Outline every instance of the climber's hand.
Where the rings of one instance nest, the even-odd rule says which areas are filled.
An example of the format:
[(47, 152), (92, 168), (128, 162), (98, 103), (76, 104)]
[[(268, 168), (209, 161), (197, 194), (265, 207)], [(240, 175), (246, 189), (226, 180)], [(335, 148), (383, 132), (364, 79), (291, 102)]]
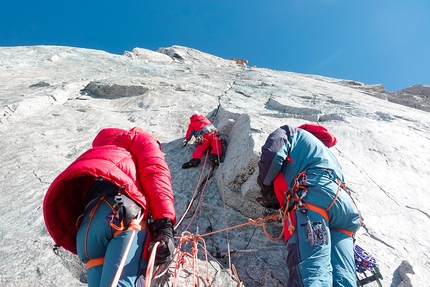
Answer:
[(273, 183), (269, 186), (264, 185), (262, 181), (258, 175), (257, 182), (258, 186), (259, 185), (261, 189), (260, 192), (262, 196), (255, 199), (261, 205), (266, 208), (276, 209), (276, 210), (280, 208), (280, 205), (274, 192), (274, 188)]
[(153, 222), (152, 226), (154, 229), (155, 235), (152, 242), (150, 244), (150, 251), (156, 242), (160, 243), (157, 248), (155, 260), (155, 266), (160, 265), (165, 263), (169, 261), (174, 252), (175, 247), (173, 240), (173, 226), (171, 221), (168, 218), (158, 219)]

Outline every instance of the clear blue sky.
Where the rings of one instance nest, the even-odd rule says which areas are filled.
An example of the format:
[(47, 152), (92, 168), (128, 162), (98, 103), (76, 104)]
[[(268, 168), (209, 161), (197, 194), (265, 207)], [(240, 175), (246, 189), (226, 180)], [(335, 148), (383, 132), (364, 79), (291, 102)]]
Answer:
[(174, 45), (186, 46), (224, 58), (238, 58), (247, 59), (250, 65), (278, 70), (320, 75), (358, 81), (368, 84), (382, 84), (390, 91), (396, 91), (415, 84), (430, 84), (430, 0), (230, 0), (209, 1), (205, 0), (173, 1), (115, 0), (56, 0), (31, 1), (21, 0), (4, 0), (0, 7), (0, 46), (45, 45), (57, 45), (96, 49), (119, 54), (137, 47), (153, 50)]

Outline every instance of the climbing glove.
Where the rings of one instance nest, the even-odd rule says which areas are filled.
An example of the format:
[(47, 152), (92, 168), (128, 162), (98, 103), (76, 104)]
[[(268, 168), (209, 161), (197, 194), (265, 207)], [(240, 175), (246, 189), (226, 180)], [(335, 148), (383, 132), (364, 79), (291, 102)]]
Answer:
[(160, 242), (156, 252), (155, 263), (153, 263), (157, 266), (165, 263), (170, 259), (174, 252), (175, 247), (173, 240), (173, 226), (171, 220), (166, 218), (162, 218), (164, 219), (159, 219), (155, 220), (152, 224), (153, 233), (155, 234), (149, 248), (151, 250), (155, 242)]
[(280, 208), (280, 205), (274, 192), (274, 188), (273, 183), (269, 186), (264, 185), (260, 177), (258, 176), (257, 180), (257, 184), (259, 185), (261, 189), (260, 192), (262, 196), (257, 198), (256, 199), (257, 202), (264, 207), (267, 208), (275, 209), (276, 210)]

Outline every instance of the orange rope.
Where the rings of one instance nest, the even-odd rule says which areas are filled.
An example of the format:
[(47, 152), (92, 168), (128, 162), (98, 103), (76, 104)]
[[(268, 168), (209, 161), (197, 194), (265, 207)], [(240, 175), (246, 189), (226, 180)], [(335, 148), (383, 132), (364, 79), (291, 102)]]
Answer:
[[(224, 184), (221, 184), (222, 198), (223, 204), (224, 210), (223, 208), (224, 214), (225, 225), (228, 226), (227, 216), (226, 207), (225, 192), (224, 188)], [(232, 270), (231, 259), (230, 255), (230, 251), (229, 236), (228, 231), (226, 231), (226, 240), (228, 252), (227, 251), (228, 257), (229, 270)], [(218, 145), (218, 141), (216, 141), (216, 145), (218, 156), (218, 164), (220, 164), (219, 148), (220, 148)], [(220, 182), (223, 183), (222, 172), (222, 170), (220, 170), (219, 174), (220, 178)], [(230, 276), (230, 285), (232, 285), (231, 278)], [(222, 151), (222, 145), (221, 147), (221, 151)]]
[[(207, 176), (202, 189), (201, 192), (197, 205), (195, 211), (186, 228), (184, 229), (187, 230), (188, 230), (192, 223), (195, 218), (198, 209), (202, 201), (205, 190), (209, 180), (209, 175), (211, 171), (212, 167), (211, 166), (208, 172), (208, 176)], [(206, 165), (206, 161), (205, 159), (205, 164), (203, 165)], [(197, 185), (200, 186), (200, 184)]]
[(335, 203), (338, 197), (340, 189), (341, 189), (342, 185), (339, 179), (338, 181), (338, 188), (335, 196), (332, 202), (326, 210), (328, 212), (332, 207)]
[(119, 279), (121, 275), (127, 258), (132, 244), (133, 243), (133, 239), (136, 233), (141, 229), (140, 222), (141, 222), (143, 218), (143, 214), (140, 214), (140, 211), (139, 214), (131, 221), (130, 226), (127, 230), (132, 230), (132, 233), (129, 240), (125, 250), (123, 254), (123, 256), (113, 281), (111, 287), (113, 287), (117, 286)]
[[(284, 227), (284, 220), (288, 213), (286, 208), (284, 211), (280, 211), (280, 213), (267, 216), (263, 218), (259, 218), (255, 220), (250, 219), (245, 223), (201, 235), (194, 235), (188, 231), (184, 231), (179, 238), (179, 242), (177, 246), (171, 263), (176, 261), (174, 273), (174, 281), (172, 286), (176, 286), (178, 277), (185, 263), (189, 263), (193, 271), (193, 286), (197, 286), (197, 267), (198, 241), (201, 241), (204, 247), (206, 263), (206, 280), (209, 286), (210, 285), (208, 255), (207, 256), (206, 244), (203, 238), (204, 237), (249, 225), (252, 225), (262, 227), (266, 236), (273, 241), (277, 241), (282, 238)], [(283, 226), (281, 234), (276, 238), (272, 238), (267, 232), (265, 225), (266, 222), (270, 220), (276, 220), (282, 217), (282, 226)], [(148, 264), (148, 270), (147, 270), (145, 283), (145, 287), (149, 287), (152, 280), (152, 270), (153, 262), (150, 257)], [(181, 245), (186, 242), (192, 242), (192, 254), (181, 251)], [(151, 257), (155, 256), (154, 249), (152, 250)], [(239, 283), (241, 283), (236, 274), (236, 278)], [(171, 266), (169, 265), (165, 271)], [(158, 275), (156, 279), (162, 275)]]
[(145, 280), (145, 287), (150, 287), (151, 282), (152, 280), (154, 263), (155, 261), (155, 257), (157, 248), (160, 243), (161, 242), (155, 242), (155, 243), (151, 252), (151, 254), (148, 262)]
[[(266, 236), (273, 241), (277, 241), (282, 238), (284, 227), (284, 220), (288, 213), (286, 208), (284, 211), (280, 211), (280, 213), (267, 216), (263, 218), (259, 218), (255, 220), (249, 219), (247, 223), (245, 223), (201, 235), (193, 235), (188, 231), (184, 231), (179, 239), (179, 243), (176, 249), (174, 258), (176, 262), (175, 266), (173, 286), (176, 286), (178, 276), (184, 265), (187, 261), (191, 265), (192, 269), (193, 277), (193, 286), (198, 286), (198, 282), (196, 281), (198, 277), (197, 273), (198, 271), (197, 267), (198, 241), (202, 242), (204, 247), (206, 263), (206, 271), (207, 273), (206, 280), (209, 285), (210, 280), (209, 275), (209, 266), (207, 252), (206, 248), (206, 244), (202, 237), (204, 237), (234, 229), (249, 225), (253, 225), (255, 226), (262, 227)], [(280, 218), (282, 218), (282, 231), (280, 235), (276, 238), (272, 238), (268, 233), (265, 226), (265, 223), (270, 220), (276, 220)], [(180, 251), (182, 244), (189, 241), (192, 242), (192, 255), (186, 252)], [(237, 271), (235, 277), (239, 283), (242, 284), (237, 277)], [(150, 282), (150, 278), (147, 272), (147, 281)]]
[(128, 254), (132, 244), (132, 242), (136, 232), (137, 231), (133, 230), (131, 236), (127, 245), (122, 259), (118, 268), (115, 276), (113, 281), (111, 285), (111, 287), (114, 287), (118, 285), (118, 283), (120, 276), (122, 273)]
[[(206, 163), (206, 159), (205, 159), (200, 175), (195, 189), (191, 198), (194, 199), (194, 198), (196, 195), (202, 179), (205, 168)], [(191, 207), (193, 203), (193, 201), (192, 199), (189, 204), (183, 214), (180, 220), (178, 221), (177, 222), (175, 226), (174, 225), (174, 229), (175, 231), (180, 224), (181, 224), (185, 217)], [(189, 227), (185, 228), (188, 229), (188, 228)]]
[(277, 241), (281, 238), (283, 234), (284, 224), (282, 224), (283, 228), (281, 234), (276, 238), (272, 238), (267, 232), (266, 228), (265, 223), (270, 220), (276, 220), (280, 218), (282, 218), (283, 222), (287, 212), (283, 211), (285, 215), (276, 214), (270, 215), (263, 218), (259, 218), (255, 220), (248, 218), (248, 222), (233, 226), (229, 227), (219, 230), (204, 234), (198, 236), (203, 237), (213, 235), (219, 233), (238, 228), (243, 227), (249, 225), (253, 225), (258, 227), (262, 227), (265, 234), (268, 238), (269, 240), (273, 241)]
[(234, 265), (232, 265), (232, 271), (236, 279), (239, 284), (239, 287), (243, 287), (244, 286), (242, 280), (241, 282), (237, 273), (237, 271)]
[[(198, 262), (197, 258), (198, 250), (198, 240), (202, 241), (205, 254), (206, 264), (206, 270), (207, 274), (206, 279), (208, 285), (210, 285), (208, 256), (206, 247), (206, 243), (203, 237), (223, 232), (227, 232), (227, 243), (228, 241), (228, 231), (234, 229), (249, 225), (253, 225), (258, 227), (262, 227), (265, 234), (270, 241), (277, 241), (282, 238), (284, 231), (284, 222), (288, 215), (287, 209), (284, 209), (284, 211), (280, 211), (280, 213), (267, 216), (263, 218), (259, 218), (255, 220), (248, 218), (248, 222), (229, 227), (216, 231), (211, 232), (201, 235), (194, 235), (187, 231), (198, 212), (195, 212), (184, 232), (180, 235), (178, 246), (177, 246), (171, 263), (175, 261), (173, 286), (176, 286), (179, 274), (184, 266), (187, 262), (191, 265), (193, 277), (193, 286), (198, 286), (198, 270), (197, 266)], [(269, 235), (266, 229), (266, 222), (270, 220), (276, 220), (280, 218), (282, 219), (282, 231), (278, 237), (274, 238)], [(192, 254), (181, 251), (182, 244), (189, 241), (192, 241)], [(193, 195), (193, 199), (196, 195), (198, 189), (201, 184), (202, 176), (205, 169), (208, 151), (207, 152), (201, 174), (197, 185)], [(209, 178), (207, 177), (203, 187), (201, 193), (196, 209), (197, 211), (202, 201), (204, 191), (205, 191)], [(233, 272), (235, 279), (239, 282), (239, 286), (243, 286), (243, 284), (239, 279), (234, 265), (230, 266), (230, 268)], [(175, 230), (179, 224), (185, 217), (185, 215), (189, 210), (193, 202), (191, 201), (181, 219), (175, 227)], [(224, 205), (225, 203), (224, 184), (221, 186), (222, 194)], [(147, 273), (146, 281), (151, 282), (151, 280)], [(211, 166), (208, 175), (209, 175), (213, 167)], [(218, 154), (218, 160), (220, 163), (220, 157)], [(221, 172), (219, 176), (223, 176)], [(228, 256), (230, 256), (230, 252), (228, 252)], [(225, 219), (227, 221), (225, 212)], [(291, 224), (291, 219), (289, 217), (290, 222)]]

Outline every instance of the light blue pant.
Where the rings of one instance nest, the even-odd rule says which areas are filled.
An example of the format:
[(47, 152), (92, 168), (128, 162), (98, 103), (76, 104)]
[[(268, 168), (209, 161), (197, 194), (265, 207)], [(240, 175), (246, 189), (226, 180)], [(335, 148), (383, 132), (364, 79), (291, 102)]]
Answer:
[[(329, 287), (333, 286), (356, 287), (356, 275), (353, 246), (353, 238), (339, 230), (343, 229), (354, 232), (359, 228), (359, 217), (357, 208), (347, 193), (341, 189), (334, 204), (328, 212), (330, 222), (327, 222), (321, 214), (311, 210), (307, 210), (307, 215), (311, 221), (318, 222), (324, 221), (328, 229), (328, 243), (311, 246), (306, 233), (307, 228), (306, 226), (307, 220), (306, 216), (296, 209), (294, 214), (296, 220), (294, 233), (287, 242), (287, 247), (288, 253), (287, 260), (287, 264), (289, 272), (288, 287)], [(338, 186), (333, 179), (326, 175), (318, 172), (318, 174), (314, 174), (308, 173), (307, 177), (308, 193), (302, 200), (325, 209), (332, 203), (338, 190)]]
[[(82, 262), (86, 263), (90, 259), (104, 257), (104, 264), (93, 267), (87, 270), (88, 284), (89, 287), (102, 287), (111, 286), (128, 243), (132, 235), (133, 231), (125, 231), (113, 237), (115, 231), (107, 222), (106, 217), (111, 211), (111, 207), (105, 202), (100, 203), (95, 212), (92, 221), (89, 215), (96, 204), (98, 199), (85, 210), (83, 218), (78, 230), (77, 237), (77, 250), (78, 256)], [(142, 257), (144, 247), (147, 236), (147, 231), (134, 231), (131, 247), (129, 252), (117, 286), (126, 287), (139, 286), (143, 286), (147, 263)], [(113, 205), (113, 198), (107, 200)]]

